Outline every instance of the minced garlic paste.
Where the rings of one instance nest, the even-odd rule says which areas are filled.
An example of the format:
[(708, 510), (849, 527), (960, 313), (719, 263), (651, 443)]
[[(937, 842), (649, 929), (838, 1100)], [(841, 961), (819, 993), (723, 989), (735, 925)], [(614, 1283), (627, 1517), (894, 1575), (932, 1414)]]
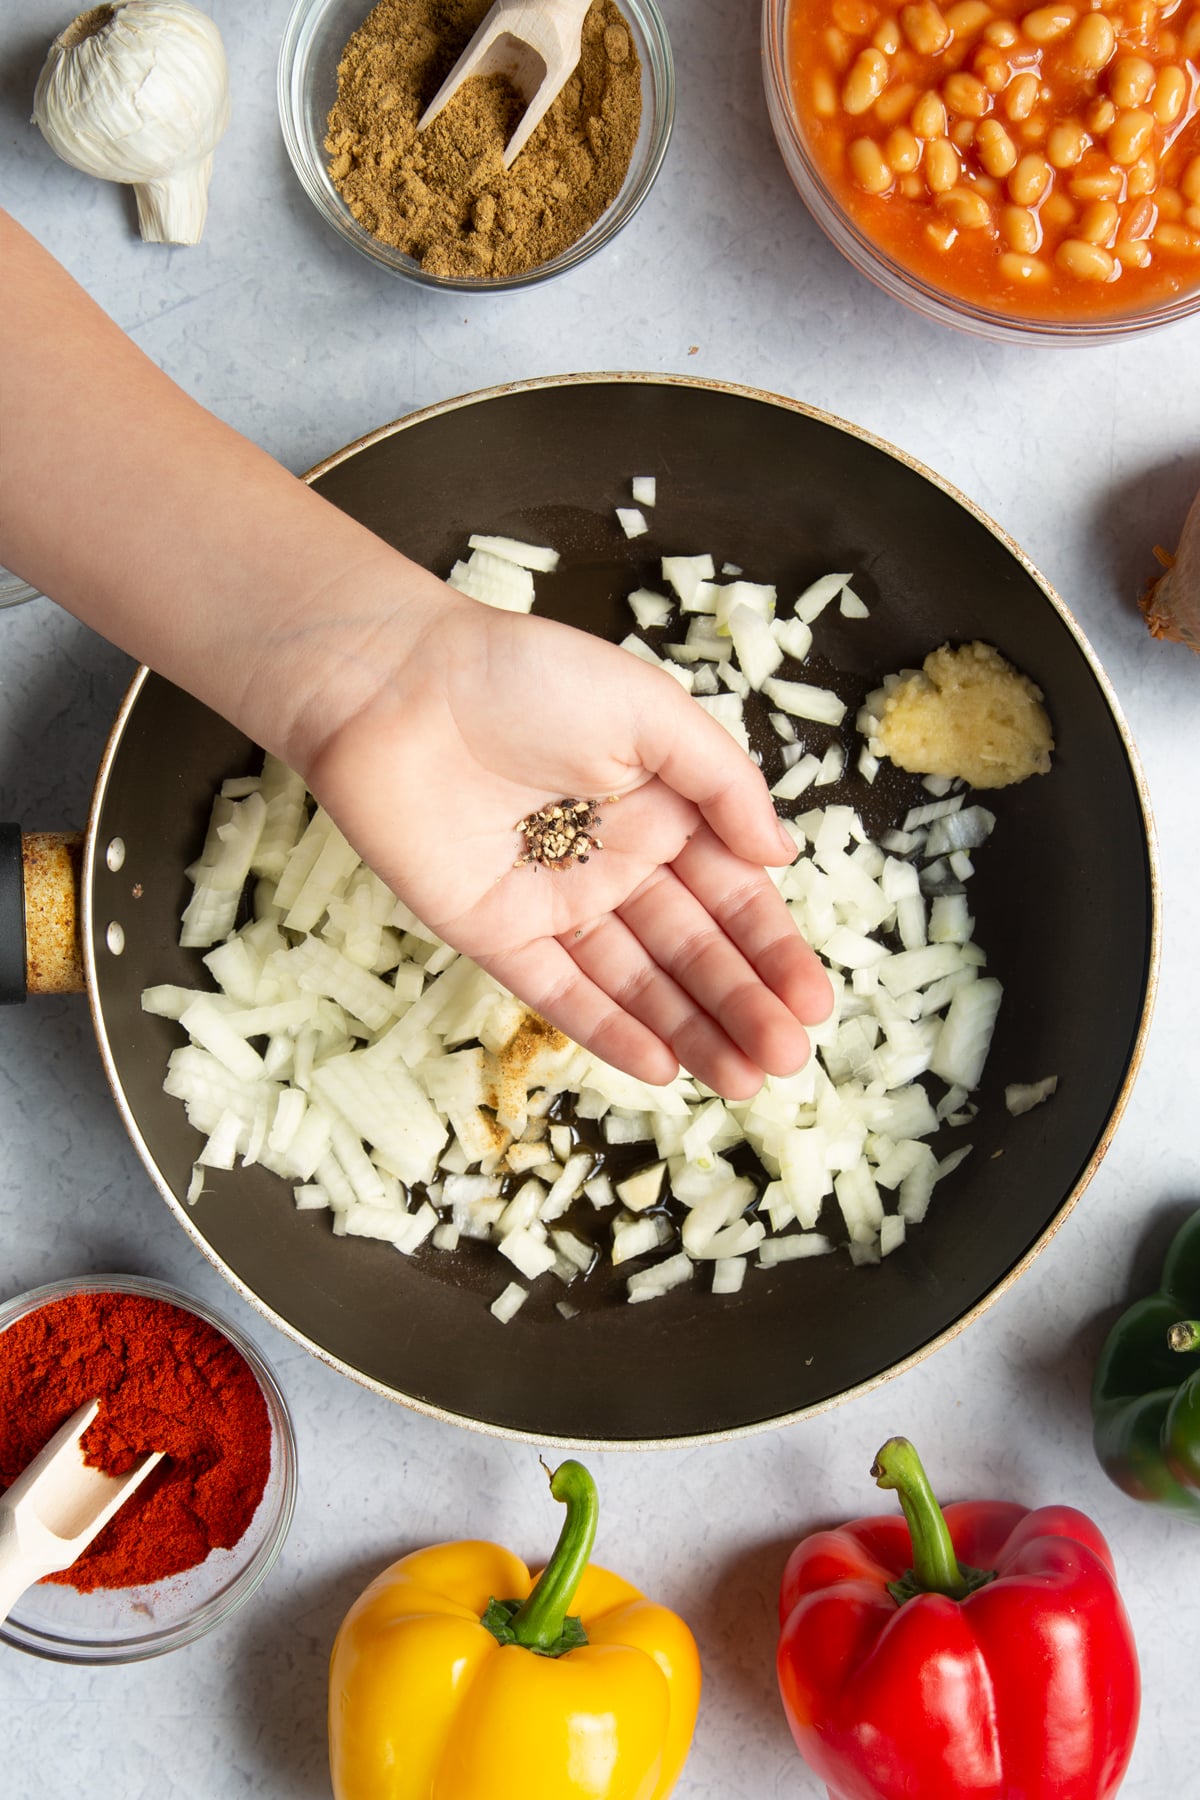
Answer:
[(1000, 788), (1049, 771), (1054, 741), (1041, 690), (989, 645), (978, 641), (952, 648), (946, 644), (930, 653), (920, 671), (908, 671), (886, 684), (877, 736), (884, 752), (895, 765), (912, 772), (965, 779), (974, 788)]

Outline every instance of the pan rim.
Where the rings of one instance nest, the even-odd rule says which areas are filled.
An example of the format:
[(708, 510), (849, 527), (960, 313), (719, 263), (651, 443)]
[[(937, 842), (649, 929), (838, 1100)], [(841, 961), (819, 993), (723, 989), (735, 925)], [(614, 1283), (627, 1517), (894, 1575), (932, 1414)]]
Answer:
[(477, 1418), (401, 1392), (358, 1370), (310, 1338), (259, 1297), (205, 1239), (158, 1168), (125, 1095), (98, 1000), (97, 945), (104, 932), (93, 905), (100, 819), (114, 763), (129, 719), (151, 670), (144, 664), (137, 670), (112, 726), (97, 773), (85, 837), (82, 879), (82, 942), (88, 1002), (102, 1062), (121, 1120), (152, 1182), (190, 1238), (225, 1279), (257, 1313), (321, 1361), (372, 1392), (413, 1412), (494, 1438), (571, 1450), (640, 1451), (723, 1443), (784, 1428), (822, 1414), (870, 1392), (921, 1363), (958, 1336), (1009, 1290), (1053, 1239), (1074, 1210), (1107, 1153), (1124, 1113), (1142, 1064), (1157, 995), (1162, 950), (1162, 919), (1159, 851), (1148, 786), (1139, 753), (1111, 682), (1071, 609), (1018, 543), (962, 490), (901, 448), (837, 415), (771, 391), (705, 377), (646, 371), (593, 371), (523, 379), (494, 385), (423, 407), (375, 429), (318, 462), (300, 478), (310, 485), (368, 448), (414, 426), (487, 401), (516, 394), (587, 385), (664, 386), (732, 395), (793, 412), (854, 438), (893, 459), (948, 496), (994, 536), (1034, 582), (1071, 635), (1101, 693), (1118, 732), (1136, 793), (1146, 857), (1148, 916), (1146, 976), (1139, 1018), (1124, 1075), (1100, 1136), (1078, 1178), (1033, 1243), (991, 1288), (942, 1330), (895, 1363), (841, 1392), (790, 1412), (710, 1431), (645, 1438), (582, 1437), (530, 1431)]

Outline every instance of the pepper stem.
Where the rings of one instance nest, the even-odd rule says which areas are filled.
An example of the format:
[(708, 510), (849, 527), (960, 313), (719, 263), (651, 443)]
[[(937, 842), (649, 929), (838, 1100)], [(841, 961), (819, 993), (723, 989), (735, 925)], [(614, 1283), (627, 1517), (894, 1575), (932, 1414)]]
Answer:
[(550, 1494), (566, 1506), (566, 1515), (555, 1549), (530, 1594), (509, 1621), (516, 1643), (541, 1654), (554, 1655), (562, 1641), (569, 1608), (590, 1558), (598, 1522), (598, 1498), (595, 1483), (587, 1470), (575, 1460), (565, 1461), (550, 1476)]
[(959, 1565), (944, 1516), (914, 1446), (902, 1436), (887, 1440), (876, 1456), (871, 1472), (879, 1487), (896, 1491), (909, 1528), (913, 1551), (913, 1567), (900, 1582), (888, 1586), (900, 1604), (919, 1593), (936, 1593), (961, 1600), (994, 1575)]
[(1200, 1349), (1200, 1321), (1192, 1320), (1183, 1320), (1172, 1325), (1168, 1332), (1168, 1343), (1171, 1350), (1179, 1352), (1188, 1352)]

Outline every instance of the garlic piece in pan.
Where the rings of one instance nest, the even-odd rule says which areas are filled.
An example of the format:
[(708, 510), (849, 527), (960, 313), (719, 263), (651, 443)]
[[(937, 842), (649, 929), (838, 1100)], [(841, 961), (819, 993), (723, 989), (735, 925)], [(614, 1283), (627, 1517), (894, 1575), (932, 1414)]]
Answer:
[(228, 67), (216, 23), (184, 0), (112, 0), (79, 16), (53, 41), (35, 90), (33, 119), (60, 158), (87, 174), (134, 186), (142, 239), (153, 242), (193, 244), (199, 241), (205, 221), (213, 151), (229, 120)]

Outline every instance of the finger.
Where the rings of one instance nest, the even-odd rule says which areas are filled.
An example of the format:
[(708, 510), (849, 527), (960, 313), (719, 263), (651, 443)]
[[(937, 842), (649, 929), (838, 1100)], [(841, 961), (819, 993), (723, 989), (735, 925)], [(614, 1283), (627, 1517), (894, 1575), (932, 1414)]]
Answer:
[(834, 993), (824, 964), (801, 935), (777, 887), (761, 870), (738, 864), (712, 833), (702, 830), (694, 834), (673, 863), (673, 870), (717, 922), (758, 974), (802, 1024), (811, 1025), (827, 1019), (834, 1003)]
[[(785, 1076), (802, 1066), (808, 1055), (808, 1039), (797, 1017), (771, 989), (695, 894), (670, 869), (659, 869), (620, 909), (621, 917), (641, 943), (650, 959), (668, 972), (702, 1010), (711, 1015), (735, 1044), (765, 1072)], [(766, 875), (732, 858), (728, 859), (747, 887), (755, 880), (767, 883)]]
[(612, 1065), (654, 1085), (665, 1085), (678, 1074), (678, 1061), (667, 1044), (649, 1026), (629, 1013), (581, 968), (554, 938), (545, 938), (511, 952), (493, 956), (480, 956), (475, 959), (514, 995), (575, 1042)]
[(640, 941), (622, 920), (610, 914), (573, 933), (565, 945), (571, 958), (628, 1013), (650, 1028), (661, 1041), (666, 1042), (686, 1070), (728, 1099), (749, 1098), (760, 1089), (765, 1071), (734, 1042), (720, 1024), (654, 961)]
[[(666, 784), (695, 804), (718, 837), (743, 859), (759, 864), (780, 865), (794, 861), (796, 845), (779, 820), (762, 773), (722, 726), (667, 678), (665, 683), (675, 689), (674, 695), (662, 692), (663, 682), (654, 679), (652, 697), (639, 700), (635, 725), (636, 750), (644, 766), (656, 772)], [(657, 672), (647, 669), (639, 673), (653, 678)]]

